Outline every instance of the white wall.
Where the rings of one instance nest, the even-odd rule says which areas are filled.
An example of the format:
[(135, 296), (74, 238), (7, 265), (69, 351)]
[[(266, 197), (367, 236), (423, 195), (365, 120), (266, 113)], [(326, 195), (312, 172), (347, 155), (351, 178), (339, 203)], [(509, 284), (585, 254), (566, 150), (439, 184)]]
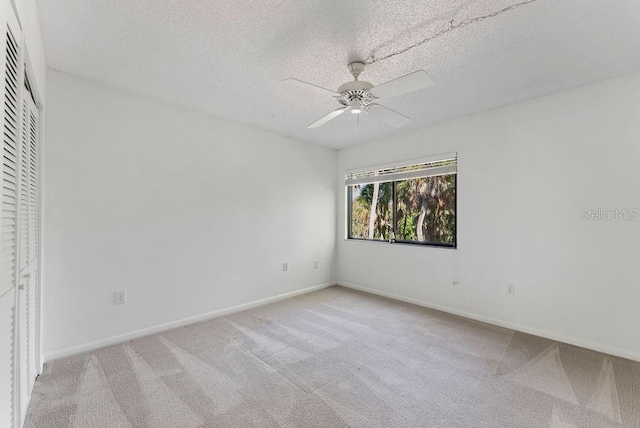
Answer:
[[(367, 288), (534, 333), (640, 360), (640, 221), (583, 221), (582, 210), (640, 209), (640, 74), (634, 74), (400, 135), (341, 150), (338, 154), (338, 219), (337, 236), (338, 282)], [(348, 169), (451, 152), (459, 153), (458, 198), (458, 250), (344, 240), (344, 172)], [(509, 281), (517, 285), (515, 297), (504, 294)], [(460, 285), (451, 285), (456, 278)]]
[[(301, 142), (266, 131), (221, 120), (208, 115), (51, 70), (47, 74), (46, 143), (44, 153), (45, 190), (44, 210), (44, 350), (46, 359), (108, 342), (109, 338), (142, 329), (334, 281), (336, 151)], [(127, 289), (127, 304), (112, 305), (112, 291)], [(289, 262), (289, 272), (282, 272), (281, 262)], [(314, 271), (313, 260), (320, 260), (320, 268)]]
[[(582, 209), (640, 209), (640, 95), (640, 74), (631, 75), (342, 150), (336, 155), (333, 151), (241, 125), (51, 70), (47, 73), (44, 227), (44, 351), (49, 358), (142, 329), (333, 281), (334, 236), (337, 236), (337, 281), (604, 351), (640, 360), (640, 316), (636, 306), (640, 298), (640, 221), (583, 221)], [(450, 152), (459, 152), (458, 250), (344, 240), (344, 170)], [(111, 292), (126, 288), (129, 303), (114, 307)], [(505, 295), (506, 283), (517, 284), (516, 296)], [(282, 273), (281, 262), (289, 261), (290, 272)], [(321, 261), (320, 270), (312, 270), (315, 257)]]

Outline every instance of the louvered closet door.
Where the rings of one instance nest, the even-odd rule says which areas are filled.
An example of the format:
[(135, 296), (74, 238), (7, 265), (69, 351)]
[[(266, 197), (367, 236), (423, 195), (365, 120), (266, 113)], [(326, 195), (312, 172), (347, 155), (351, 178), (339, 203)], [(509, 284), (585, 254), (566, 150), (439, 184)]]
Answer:
[(39, 343), (40, 323), (39, 314), (40, 316), (39, 263), (39, 149), (39, 110), (30, 97), (29, 118), (29, 266), (30, 272), (29, 299), (30, 305), (28, 325), (29, 325), (29, 391), (32, 391), (38, 374), (40, 349)]
[(18, 200), (19, 212), (19, 273), (18, 318), (20, 390), (20, 413), (23, 421), (37, 374), (37, 356), (39, 352), (37, 339), (39, 306), (37, 285), (38, 249), (38, 126), (38, 110), (29, 92), (24, 88), (22, 96), (22, 111), (20, 140)]
[(18, 353), (20, 409), (20, 416), (25, 415), (30, 396), (31, 370), (29, 363), (31, 339), (31, 327), (29, 323), (33, 303), (29, 298), (31, 294), (31, 288), (29, 254), (30, 241), (29, 236), (30, 229), (29, 220), (29, 193), (30, 189), (29, 172), (29, 104), (28, 93), (24, 92), (22, 98), (20, 151), (19, 149), (19, 161), (18, 205), (19, 209), (18, 218), (19, 227), (18, 232), (19, 240), (18, 317)]
[(3, 101), (2, 161), (0, 164), (2, 180), (2, 209), (0, 227), (0, 426), (7, 427), (18, 425), (18, 419), (15, 415), (14, 387), (15, 363), (16, 304), (17, 242), (18, 225), (17, 220), (18, 203), (20, 116), (20, 100), (22, 73), (20, 47), (21, 33), (9, 1), (1, 1), (0, 6), (4, 13), (0, 15), (7, 18), (1, 20), (0, 43), (3, 48), (4, 58), (0, 63), (0, 75), (4, 77), (0, 86), (0, 96)]
[(25, 87), (22, 94), (21, 125), (19, 151), (18, 180), (18, 231), (19, 250), (18, 259), (19, 263), (18, 292), (18, 339), (19, 406), (20, 423), (24, 421), (35, 379), (38, 373), (37, 358), (39, 354), (39, 318), (39, 294), (37, 277), (38, 257), (38, 207), (38, 110), (28, 91)]

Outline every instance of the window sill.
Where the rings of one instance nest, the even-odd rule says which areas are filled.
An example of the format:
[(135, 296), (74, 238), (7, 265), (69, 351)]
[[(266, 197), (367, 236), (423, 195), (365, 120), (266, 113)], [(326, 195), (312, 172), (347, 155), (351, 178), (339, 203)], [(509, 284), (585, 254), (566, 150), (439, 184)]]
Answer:
[(455, 250), (457, 249), (457, 245), (438, 244), (432, 243), (408, 242), (404, 241), (400, 241), (390, 242), (386, 240), (372, 240), (368, 239), (348, 238), (344, 238), (344, 241), (355, 242), (374, 243), (378, 244), (397, 245), (407, 247), (418, 247), (437, 248)]

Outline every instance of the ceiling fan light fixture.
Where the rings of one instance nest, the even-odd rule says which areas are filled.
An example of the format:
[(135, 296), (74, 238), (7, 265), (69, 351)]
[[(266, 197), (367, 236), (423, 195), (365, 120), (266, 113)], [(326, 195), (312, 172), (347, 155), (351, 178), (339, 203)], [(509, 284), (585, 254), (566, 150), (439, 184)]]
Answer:
[(351, 113), (354, 114), (358, 114), (362, 112), (362, 105), (359, 99), (355, 98), (352, 102), (351, 107)]

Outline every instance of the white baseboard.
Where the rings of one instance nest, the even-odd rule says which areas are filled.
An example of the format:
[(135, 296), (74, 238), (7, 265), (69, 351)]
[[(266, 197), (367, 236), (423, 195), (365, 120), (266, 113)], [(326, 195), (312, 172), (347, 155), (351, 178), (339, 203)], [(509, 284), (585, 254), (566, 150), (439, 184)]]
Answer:
[(334, 282), (317, 285), (302, 289), (258, 300), (235, 306), (214, 311), (199, 315), (145, 328), (83, 344), (49, 352), (43, 354), (43, 360), (46, 362), (65, 357), (101, 348), (175, 328), (228, 315), (296, 296), (308, 293), (332, 286), (337, 283)]
[(473, 313), (459, 310), (449, 307), (431, 303), (417, 299), (407, 297), (367, 287), (338, 281), (338, 285), (349, 288), (417, 305), (486, 323), (533, 335), (568, 344), (640, 362), (640, 354), (629, 350), (612, 347), (578, 338), (571, 337), (510, 322)]

